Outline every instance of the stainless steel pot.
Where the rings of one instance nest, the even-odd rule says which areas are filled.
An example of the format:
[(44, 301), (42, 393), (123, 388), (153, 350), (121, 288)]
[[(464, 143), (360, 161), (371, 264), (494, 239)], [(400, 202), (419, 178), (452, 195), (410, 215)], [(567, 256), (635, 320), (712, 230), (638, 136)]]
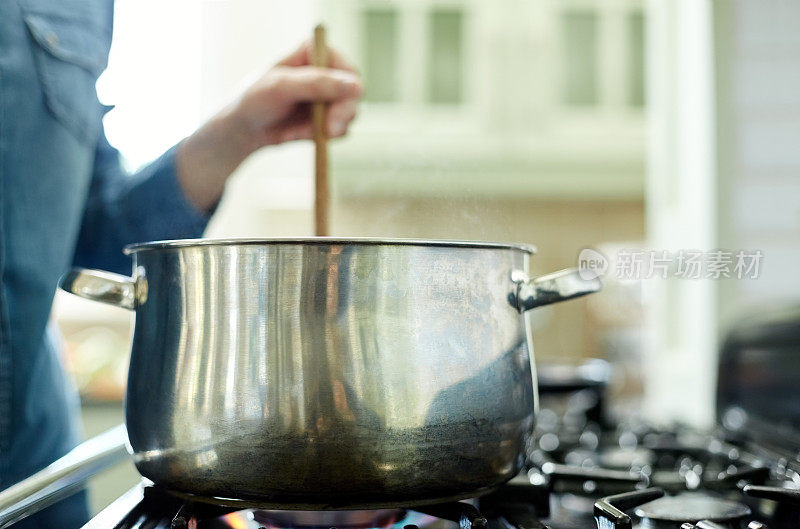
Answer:
[(137, 311), (126, 399), (127, 428), (136, 466), (144, 476), (163, 486), (195, 495), (246, 499), (280, 508), (373, 508), (432, 502), (479, 495), (517, 474), (533, 424), (536, 397), (526, 309), (597, 291), (600, 285), (569, 270), (532, 280), (527, 279), (532, 247), (492, 243), (318, 238), (291, 240), (192, 240), (145, 243), (125, 248), (134, 259), (133, 278), (75, 269), (61, 281), (65, 291)]

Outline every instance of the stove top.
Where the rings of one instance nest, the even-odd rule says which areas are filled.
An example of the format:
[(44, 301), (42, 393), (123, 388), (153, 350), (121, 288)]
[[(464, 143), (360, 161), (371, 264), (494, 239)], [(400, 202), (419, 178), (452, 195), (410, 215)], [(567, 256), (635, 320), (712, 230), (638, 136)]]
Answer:
[[(98, 515), (84, 529), (198, 529), (209, 528), (260, 529), (294, 528), (301, 529), (364, 529), (374, 527), (400, 529), (586, 529), (596, 527), (600, 529), (784, 529), (800, 527), (800, 486), (793, 478), (795, 465), (775, 454), (754, 454), (746, 444), (738, 444), (713, 433), (703, 434), (684, 428), (659, 430), (628, 424), (608, 432), (586, 423), (582, 435), (572, 436), (569, 427), (547, 432), (540, 430), (530, 451), (528, 469), (507, 484), (480, 499), (408, 508), (365, 511), (268, 511), (196, 502), (147, 483), (137, 486)], [(587, 431), (597, 432), (595, 437), (584, 435)], [(548, 432), (557, 436), (554, 440), (547, 437)]]
[[(714, 430), (703, 432), (679, 425), (658, 429), (646, 421), (629, 419), (617, 424), (610, 422), (604, 406), (608, 367), (596, 362), (576, 370), (560, 370), (551, 378), (545, 369), (540, 372), (541, 409), (523, 473), (482, 498), (434, 505), (366, 511), (270, 511), (199, 502), (145, 482), (127, 492), (88, 523), (84, 529), (289, 529), (591, 529), (800, 529), (800, 412), (795, 404), (800, 400), (800, 363), (795, 358), (800, 352), (800, 308), (789, 318), (759, 320), (758, 330), (741, 324), (726, 342), (721, 355), (717, 404), (720, 422)], [(60, 494), (46, 488), (73, 473), (85, 480), (88, 467), (66, 463), (36, 478), (38, 494), (19, 502), (21, 489), (0, 492), (0, 527), (21, 517), (33, 503), (45, 504)], [(88, 463), (98, 465), (121, 450), (119, 441), (93, 450)], [(75, 481), (57, 490), (74, 490)], [(782, 403), (778, 415), (770, 403)]]

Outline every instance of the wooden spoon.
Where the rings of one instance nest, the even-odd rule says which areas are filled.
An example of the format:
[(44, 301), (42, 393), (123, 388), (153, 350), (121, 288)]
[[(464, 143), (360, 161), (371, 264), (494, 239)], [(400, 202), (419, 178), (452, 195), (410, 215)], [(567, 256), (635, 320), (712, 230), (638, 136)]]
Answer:
[[(328, 178), (327, 132), (326, 128), (328, 104), (321, 102), (314, 102), (312, 106), (312, 128), (315, 147), (315, 235), (320, 236), (328, 236), (329, 189)], [(328, 68), (328, 57), (324, 25), (318, 24), (314, 30), (311, 52), (311, 62), (313, 66)]]

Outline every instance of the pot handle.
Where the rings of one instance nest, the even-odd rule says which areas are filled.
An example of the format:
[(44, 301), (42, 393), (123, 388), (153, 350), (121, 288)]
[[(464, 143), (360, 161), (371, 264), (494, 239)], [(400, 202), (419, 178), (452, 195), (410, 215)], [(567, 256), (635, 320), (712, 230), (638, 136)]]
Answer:
[(132, 310), (142, 303), (146, 297), (146, 286), (143, 275), (134, 279), (123, 275), (97, 270), (92, 270), (80, 268), (73, 268), (62, 277), (59, 282), (60, 288), (67, 292), (77, 295), (84, 298)]
[(578, 297), (599, 291), (602, 286), (600, 281), (597, 277), (587, 278), (582, 277), (579, 270), (573, 268), (559, 271), (532, 279), (528, 278), (526, 274), (520, 271), (513, 271), (511, 280), (517, 283), (517, 288), (514, 303), (521, 313), (533, 308)]

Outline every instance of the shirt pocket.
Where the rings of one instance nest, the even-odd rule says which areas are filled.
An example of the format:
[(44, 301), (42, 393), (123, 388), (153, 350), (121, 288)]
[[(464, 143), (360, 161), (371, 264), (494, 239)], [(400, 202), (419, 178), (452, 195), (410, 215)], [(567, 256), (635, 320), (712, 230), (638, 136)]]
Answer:
[(51, 114), (80, 140), (92, 143), (96, 141), (102, 125), (102, 116), (105, 110), (98, 100), (95, 86), (97, 79), (106, 66), (110, 44), (110, 16), (105, 28), (101, 19), (102, 11), (94, 12), (84, 10), (69, 11), (62, 2), (30, 2), (20, 1), (24, 19), (33, 41), (32, 47), (45, 103)]

